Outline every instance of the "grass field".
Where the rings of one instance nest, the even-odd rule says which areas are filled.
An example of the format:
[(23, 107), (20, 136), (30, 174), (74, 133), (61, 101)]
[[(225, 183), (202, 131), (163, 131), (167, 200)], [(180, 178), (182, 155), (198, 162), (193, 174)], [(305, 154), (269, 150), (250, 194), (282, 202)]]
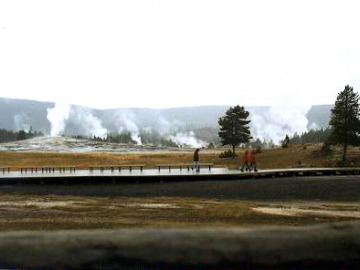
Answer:
[[(117, 185), (104, 187), (99, 185), (93, 187), (79, 186), (58, 187), (51, 186), (31, 188), (25, 187), (0, 187), (0, 231), (25, 230), (99, 229), (128, 228), (168, 228), (201, 227), (241, 227), (283, 225), (300, 225), (349, 220), (360, 220), (360, 200), (353, 199), (346, 202), (346, 194), (339, 199), (321, 195), (337, 194), (359, 190), (355, 181), (339, 190), (334, 185), (330, 188), (329, 181), (324, 181), (317, 185), (301, 186), (304, 181), (297, 182), (280, 188), (281, 182), (248, 182), (242, 187), (233, 182), (217, 182), (207, 186), (197, 183), (155, 184), (150, 187), (142, 185)], [(9, 166), (15, 169), (25, 166), (76, 166), (81, 169), (92, 165), (117, 164), (144, 164), (150, 167), (162, 163), (192, 163), (192, 151), (163, 152), (107, 153), (56, 153), (0, 152), (0, 166)], [(317, 167), (331, 166), (341, 157), (341, 149), (335, 148), (333, 155), (321, 155), (321, 145), (310, 145), (264, 150), (256, 155), (259, 169), (288, 168), (300, 163)], [(242, 163), (242, 150), (238, 150), (239, 157), (234, 159), (219, 159), (219, 153), (224, 150), (202, 150), (200, 154), (201, 162), (210, 162), (220, 166), (226, 166), (232, 169), (238, 168)], [(270, 183), (278, 186), (282, 196), (271, 193), (259, 199), (251, 193), (257, 194), (268, 192)], [(310, 193), (316, 191), (316, 197), (286, 196), (308, 188)], [(348, 157), (357, 163), (358, 148), (350, 148)], [(110, 195), (98, 191), (106, 188), (111, 189)], [(57, 191), (63, 188), (69, 191), (62, 194)], [(71, 196), (71, 190), (76, 193)], [(208, 196), (201, 196), (202, 192)], [(141, 193), (136, 193), (137, 188)], [(245, 188), (249, 193), (244, 193)], [(122, 196), (114, 195), (118, 193)]]
[[(191, 163), (193, 152), (184, 150), (185, 151), (149, 152), (119, 153), (102, 152), (96, 153), (60, 153), (38, 152), (0, 152), (0, 166), (9, 166), (17, 169), (23, 166), (76, 166), (81, 169), (88, 166), (101, 165), (144, 164), (148, 166), (154, 166), (155, 164), (182, 163)], [(335, 147), (332, 155), (325, 155), (320, 152), (321, 144), (307, 146), (295, 145), (288, 148), (283, 148), (265, 149), (257, 154), (257, 159), (258, 167), (262, 169), (281, 168), (290, 168), (299, 164), (307, 165), (315, 167), (325, 167), (334, 166), (341, 157), (341, 147)], [(221, 166), (226, 166), (232, 169), (238, 168), (242, 163), (243, 148), (237, 150), (238, 157), (231, 159), (219, 158), (219, 154), (225, 149), (213, 150), (209, 150), (205, 149), (200, 152), (200, 161), (205, 163), (209, 162)], [(349, 149), (348, 154), (348, 159), (354, 161), (354, 165), (359, 164), (358, 158), (360, 155), (360, 149), (354, 147)]]

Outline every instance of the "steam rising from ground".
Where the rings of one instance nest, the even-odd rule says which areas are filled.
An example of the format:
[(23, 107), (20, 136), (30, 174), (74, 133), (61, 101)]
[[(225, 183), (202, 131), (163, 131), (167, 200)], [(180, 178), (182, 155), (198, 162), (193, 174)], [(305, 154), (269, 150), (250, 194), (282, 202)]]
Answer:
[(52, 136), (56, 136), (60, 135), (64, 132), (65, 128), (66, 121), (69, 117), (70, 111), (71, 106), (69, 105), (64, 104), (56, 103), (54, 108), (47, 109), (47, 118), (51, 124), (51, 130), (50, 135)]
[(157, 131), (165, 138), (174, 142), (180, 147), (187, 145), (192, 147), (197, 148), (205, 146), (206, 142), (196, 138), (193, 131), (182, 131), (185, 129), (185, 125), (179, 121), (170, 122), (166, 119), (160, 114), (157, 117), (157, 122), (155, 126)]
[(100, 120), (92, 114), (91, 110), (87, 108), (83, 107), (77, 107), (73, 106), (71, 110), (70, 118), (72, 123), (77, 129), (78, 130), (76, 135), (83, 134), (89, 136), (94, 136), (98, 137), (105, 138), (107, 134), (107, 131), (103, 126)]
[(310, 107), (301, 106), (294, 104), (289, 103), (285, 103), (280, 105), (270, 107), (264, 112), (260, 114), (255, 112), (252, 114), (250, 114), (251, 124), (251, 134), (255, 139), (266, 140), (266, 141), (271, 140), (276, 144), (281, 144), (281, 141), (285, 138), (286, 134), (290, 136), (296, 133), (300, 134), (307, 131), (308, 119), (307, 121), (306, 115), (310, 108)]
[(193, 131), (189, 131), (191, 132), (183, 132), (177, 133), (174, 135), (170, 135), (169, 138), (174, 142), (179, 145), (189, 145), (195, 148), (199, 148), (205, 146), (206, 144), (205, 142), (196, 138), (195, 139), (195, 135)]
[(130, 131), (132, 140), (136, 142), (139, 146), (140, 145), (142, 144), (141, 139), (139, 136), (139, 129), (137, 125), (135, 123), (135, 117), (133, 114), (129, 113), (130, 114), (121, 113), (117, 113), (118, 117), (114, 118), (116, 119), (118, 128), (117, 132), (120, 133), (124, 131)]
[[(186, 145), (197, 148), (205, 146), (207, 143), (195, 137), (195, 133), (185, 126), (185, 124), (177, 120), (168, 121), (160, 112), (149, 110), (149, 114), (143, 119), (138, 118), (135, 111), (130, 109), (126, 111), (122, 110), (117, 110), (105, 116), (98, 112), (88, 108), (57, 103), (54, 108), (48, 109), (47, 117), (51, 124), (51, 136), (66, 135), (77, 135), (94, 136), (104, 138), (112, 132), (119, 133), (130, 131), (132, 140), (138, 145), (142, 144), (141, 134), (147, 133), (158, 134), (163, 138), (171, 141), (175, 143), (180, 147)], [(251, 122), (250, 126), (252, 138), (264, 141), (271, 141), (279, 145), (286, 135), (292, 136), (295, 133), (301, 133), (307, 131), (308, 121), (306, 115), (310, 108), (292, 103), (288, 100), (277, 105), (260, 110), (255, 109), (250, 111), (250, 118)], [(18, 127), (24, 126), (24, 117), (18, 116), (14, 121)]]
[[(48, 113), (47, 117), (51, 124), (51, 136), (58, 136), (63, 134), (72, 135), (79, 135), (94, 136), (104, 138), (108, 135), (109, 131), (104, 127), (100, 119), (95, 116), (90, 109), (82, 107), (59, 104), (55, 104), (55, 108), (48, 109)], [(205, 142), (195, 138), (195, 134), (191, 131), (186, 132), (180, 131), (185, 126), (176, 120), (172, 124), (159, 114), (154, 117), (154, 127), (146, 127), (141, 129), (150, 132), (154, 130), (164, 137), (171, 140), (180, 146), (189, 145), (193, 147), (200, 147), (206, 145)], [(126, 112), (116, 111), (109, 121), (115, 124), (116, 128), (115, 132), (120, 133), (128, 131), (131, 133), (131, 137), (138, 145), (142, 144), (139, 125), (136, 122), (136, 116), (130, 111)]]

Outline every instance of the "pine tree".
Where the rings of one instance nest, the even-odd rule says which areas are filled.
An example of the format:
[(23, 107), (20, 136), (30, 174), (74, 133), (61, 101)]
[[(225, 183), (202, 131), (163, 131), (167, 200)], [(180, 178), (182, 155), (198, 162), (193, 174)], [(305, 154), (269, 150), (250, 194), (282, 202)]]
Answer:
[(360, 141), (359, 138), (360, 127), (359, 112), (359, 95), (353, 91), (353, 87), (346, 85), (344, 90), (338, 94), (336, 102), (334, 107), (331, 111), (331, 118), (329, 124), (331, 127), (331, 134), (330, 138), (332, 143), (339, 144), (343, 144), (343, 155), (342, 159), (344, 163), (346, 161), (347, 147), (349, 145), (358, 145)]
[(249, 126), (250, 120), (246, 120), (249, 116), (249, 112), (244, 109), (244, 107), (237, 106), (229, 108), (226, 112), (224, 116), (220, 117), (218, 122), (220, 126), (219, 136), (221, 139), (222, 145), (228, 145), (232, 146), (233, 152), (233, 157), (235, 157), (235, 150), (236, 146), (242, 143), (248, 143), (251, 138), (250, 133)]
[(286, 134), (285, 138), (282, 142), (282, 146), (283, 148), (287, 148), (290, 142), (290, 139), (288, 135)]
[(26, 138), (26, 132), (24, 130), (20, 130), (18, 133), (17, 138), (17, 140), (25, 140)]

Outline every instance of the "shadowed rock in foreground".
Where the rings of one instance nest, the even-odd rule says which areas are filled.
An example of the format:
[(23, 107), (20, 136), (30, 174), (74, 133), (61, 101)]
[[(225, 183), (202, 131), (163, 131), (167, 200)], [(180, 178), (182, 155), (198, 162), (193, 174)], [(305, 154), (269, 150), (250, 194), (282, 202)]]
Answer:
[(0, 234), (0, 257), (1, 267), (32, 268), (46, 267), (93, 268), (114, 268), (125, 267), (129, 268), (150, 267), (168, 268), (175, 267), (223, 268), (234, 267), (244, 268), (261, 267), (297, 266), (306, 267), (360, 267), (360, 222), (355, 222), (299, 227), (278, 227), (255, 229), (247, 229), (237, 228), (231, 229), (219, 228), (198, 229), (140, 230), (118, 230), (35, 232), (13, 232)]

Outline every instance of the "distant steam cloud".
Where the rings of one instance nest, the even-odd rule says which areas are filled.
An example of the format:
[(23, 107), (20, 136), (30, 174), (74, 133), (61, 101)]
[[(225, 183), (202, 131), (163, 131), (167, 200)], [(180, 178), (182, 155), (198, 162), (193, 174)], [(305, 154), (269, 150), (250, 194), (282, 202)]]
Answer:
[[(180, 121), (173, 118), (168, 119), (159, 112), (148, 111), (148, 114), (144, 114), (140, 116), (136, 110), (117, 110), (105, 115), (101, 112), (84, 107), (66, 105), (57, 103), (53, 108), (48, 109), (47, 118), (51, 124), (51, 136), (64, 135), (80, 135), (101, 137), (106, 138), (109, 132), (120, 133), (130, 131), (132, 140), (138, 144), (142, 144), (142, 140), (141, 136), (144, 136), (144, 142), (148, 143), (148, 138), (152, 136), (172, 141), (181, 147), (185, 145), (197, 148), (206, 146), (208, 142), (206, 142), (197, 138), (192, 128)], [(279, 144), (284, 139), (286, 134), (290, 136), (296, 133), (301, 133), (307, 131), (309, 126), (314, 127), (308, 124), (306, 115), (310, 108), (290, 103), (288, 98), (287, 102), (270, 107), (251, 110), (250, 115), (251, 125), (250, 123), (251, 134), (254, 138), (267, 141), (272, 140), (275, 144)], [(18, 115), (14, 117), (14, 125), (15, 129), (29, 129), (28, 123), (26, 115)]]
[(30, 130), (30, 125), (28, 124), (29, 120), (28, 116), (25, 114), (19, 114), (14, 116), (14, 122), (13, 127), (14, 125), (14, 130)]
[[(104, 138), (105, 138), (107, 134), (107, 130), (103, 127), (102, 123), (98, 118), (94, 116), (90, 110), (90, 109), (83, 107), (72, 107), (70, 119), (73, 130), (76, 130), (77, 135), (82, 134), (82, 135), (93, 136)], [(70, 132), (74, 134), (74, 131)]]
[(157, 115), (156, 116), (157, 122), (156, 122), (154, 127), (161, 135), (166, 136), (167, 136), (172, 133), (176, 133), (185, 128), (185, 125), (179, 121), (178, 120), (168, 121), (163, 115), (159, 114)]
[(204, 146), (207, 144), (203, 141), (195, 138), (194, 134), (195, 133), (191, 131), (189, 132), (180, 132), (170, 136), (169, 137), (172, 141), (179, 145), (179, 146), (188, 145), (195, 148), (199, 148)]
[(51, 130), (50, 135), (52, 136), (56, 136), (60, 135), (64, 132), (65, 128), (66, 121), (69, 117), (71, 105), (56, 103), (54, 108), (47, 109), (47, 118), (51, 124)]
[(107, 131), (102, 125), (101, 121), (91, 113), (90, 109), (82, 107), (72, 106), (69, 105), (56, 103), (54, 108), (48, 109), (47, 119), (51, 122), (51, 129), (50, 136), (58, 136), (63, 134), (72, 135), (81, 135), (101, 137), (106, 137)]
[(276, 144), (280, 144), (285, 137), (287, 135), (291, 136), (295, 133), (301, 133), (307, 131), (308, 119), (307, 121), (306, 115), (310, 108), (310, 107), (299, 106), (291, 104), (281, 105), (282, 106), (276, 105), (278, 106), (269, 107), (267, 111), (260, 113), (256, 113), (250, 114), (251, 120), (251, 134), (255, 139), (259, 138), (261, 140), (272, 140)]
[(141, 139), (139, 136), (139, 129), (135, 122), (135, 117), (133, 114), (129, 113), (125, 114), (126, 113), (120, 113), (122, 114), (118, 114), (118, 116), (116, 119), (118, 130), (116, 130), (120, 133), (126, 130), (126, 131), (130, 131), (132, 140), (136, 142), (139, 145), (143, 144), (142, 143)]
[(156, 115), (157, 121), (154, 126), (156, 131), (165, 138), (169, 139), (175, 143), (180, 147), (185, 145), (197, 148), (205, 146), (207, 143), (201, 140), (196, 138), (193, 131), (184, 131), (185, 125), (178, 120), (168, 121), (165, 117), (160, 114)]

